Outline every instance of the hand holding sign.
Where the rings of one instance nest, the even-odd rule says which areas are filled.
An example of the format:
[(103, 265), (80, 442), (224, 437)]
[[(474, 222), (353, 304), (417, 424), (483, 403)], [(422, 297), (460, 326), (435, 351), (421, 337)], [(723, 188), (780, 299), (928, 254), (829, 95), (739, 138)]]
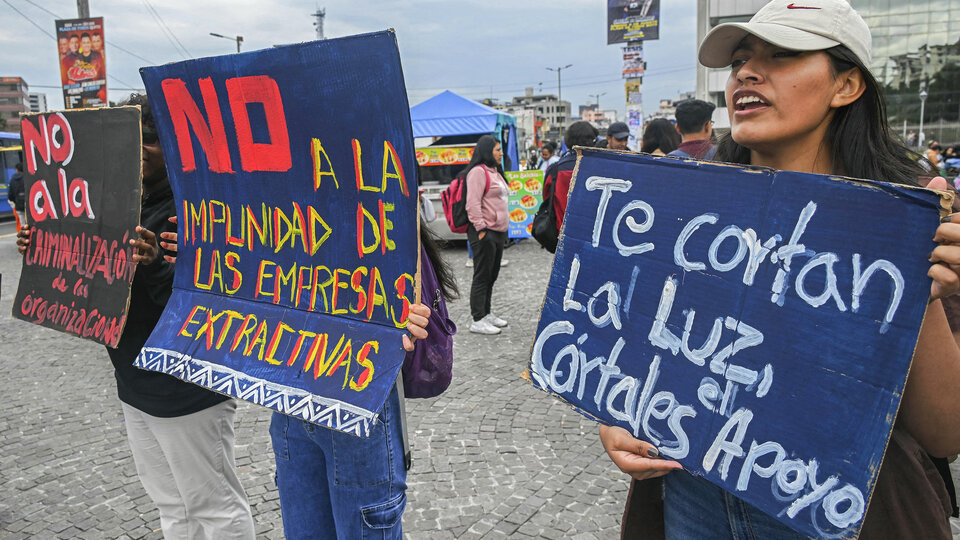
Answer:
[(137, 226), (136, 230), (139, 236), (137, 239), (130, 239), (128, 243), (136, 249), (132, 257), (134, 261), (144, 265), (149, 265), (153, 263), (158, 254), (158, 246), (155, 233), (141, 226)]
[(627, 430), (617, 426), (601, 425), (599, 429), (600, 440), (607, 454), (620, 470), (637, 480), (645, 480), (659, 477), (683, 468), (678, 462), (660, 458), (659, 451), (651, 444), (635, 438)]

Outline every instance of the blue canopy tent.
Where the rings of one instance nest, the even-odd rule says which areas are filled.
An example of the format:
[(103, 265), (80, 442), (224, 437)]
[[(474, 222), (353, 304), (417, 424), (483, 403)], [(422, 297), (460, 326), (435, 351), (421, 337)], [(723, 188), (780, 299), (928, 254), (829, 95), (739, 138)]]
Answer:
[(493, 134), (500, 142), (510, 163), (504, 163), (504, 170), (519, 170), (518, 148), (515, 117), (461, 96), (448, 90), (410, 108), (414, 137), (441, 137), (448, 136)]

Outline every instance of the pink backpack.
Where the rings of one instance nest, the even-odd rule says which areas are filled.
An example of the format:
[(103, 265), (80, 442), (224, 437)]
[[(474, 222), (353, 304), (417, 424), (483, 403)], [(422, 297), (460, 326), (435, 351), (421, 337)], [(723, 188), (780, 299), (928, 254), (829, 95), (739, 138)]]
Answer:
[[(445, 218), (451, 231), (455, 233), (466, 233), (468, 228), (469, 222), (466, 210), (466, 200), (467, 196), (466, 183), (466, 175), (460, 176), (458, 176), (452, 179), (450, 184), (441, 194), (441, 200)], [(489, 172), (484, 166), (483, 169), (486, 174), (486, 185), (484, 193), (488, 192), (490, 185), (490, 177)]]

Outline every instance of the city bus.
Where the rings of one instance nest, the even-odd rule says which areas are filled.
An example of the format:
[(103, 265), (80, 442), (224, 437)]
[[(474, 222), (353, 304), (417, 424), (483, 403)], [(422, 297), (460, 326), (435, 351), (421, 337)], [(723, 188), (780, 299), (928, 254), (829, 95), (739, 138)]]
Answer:
[(15, 164), (23, 162), (23, 152), (19, 133), (0, 132), (0, 217), (12, 217), (13, 213), (13, 209), (7, 197), (7, 189), (10, 178), (16, 173)]

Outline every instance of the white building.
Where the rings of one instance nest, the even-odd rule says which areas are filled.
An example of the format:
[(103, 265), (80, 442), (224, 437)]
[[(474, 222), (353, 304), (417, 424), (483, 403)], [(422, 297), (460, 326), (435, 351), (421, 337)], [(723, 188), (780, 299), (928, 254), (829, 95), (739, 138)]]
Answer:
[(42, 93), (30, 92), (28, 95), (28, 105), (31, 113), (47, 112), (47, 102), (46, 95)]

